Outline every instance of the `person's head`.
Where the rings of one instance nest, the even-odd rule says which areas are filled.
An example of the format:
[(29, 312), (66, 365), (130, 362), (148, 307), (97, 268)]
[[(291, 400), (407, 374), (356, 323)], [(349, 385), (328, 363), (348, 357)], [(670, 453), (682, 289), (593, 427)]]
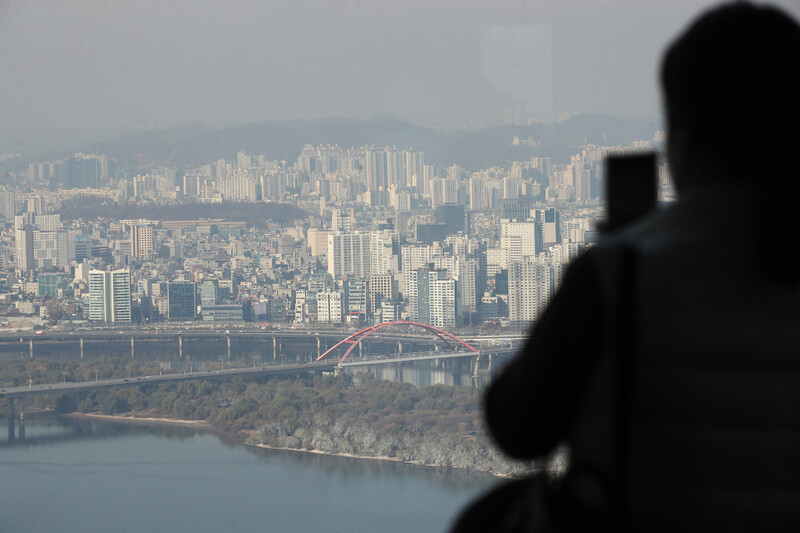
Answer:
[(800, 24), (775, 7), (736, 2), (722, 5), (703, 14), (668, 48), (662, 64), (661, 77), (667, 123), (668, 155), (674, 180), (679, 191), (709, 182), (736, 181), (757, 185), (795, 178), (789, 175), (796, 164), (789, 159), (800, 144)]

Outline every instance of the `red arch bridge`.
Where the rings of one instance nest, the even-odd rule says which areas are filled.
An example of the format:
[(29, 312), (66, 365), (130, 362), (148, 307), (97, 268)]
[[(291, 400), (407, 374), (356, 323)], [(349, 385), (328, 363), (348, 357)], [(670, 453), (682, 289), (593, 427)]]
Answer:
[(394, 326), (413, 326), (421, 328), (429, 332), (444, 343), (448, 350), (452, 352), (458, 351), (479, 353), (479, 350), (468, 343), (441, 329), (431, 325), (417, 322), (400, 320), (396, 321), (385, 322), (365, 328), (351, 335), (340, 341), (326, 351), (315, 360), (321, 361), (339, 348), (344, 346), (348, 346), (339, 360), (339, 364), (343, 364), (352, 351), (365, 339), (374, 333), (384, 328)]

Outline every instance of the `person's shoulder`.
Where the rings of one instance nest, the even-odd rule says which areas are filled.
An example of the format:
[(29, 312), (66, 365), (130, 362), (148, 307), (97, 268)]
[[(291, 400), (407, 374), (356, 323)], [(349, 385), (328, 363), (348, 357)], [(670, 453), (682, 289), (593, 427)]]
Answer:
[(620, 250), (636, 250), (643, 252), (654, 247), (658, 248), (666, 244), (685, 239), (699, 226), (697, 214), (684, 203), (676, 202), (672, 202), (657, 205), (652, 211), (635, 222), (615, 232), (604, 234), (592, 248), (595, 256), (599, 258), (619, 256)]
[(609, 245), (618, 245), (623, 242), (629, 243), (638, 241), (673, 231), (682, 229), (686, 226), (691, 224), (692, 214), (685, 203), (678, 202), (660, 203), (649, 213), (627, 227), (608, 240)]

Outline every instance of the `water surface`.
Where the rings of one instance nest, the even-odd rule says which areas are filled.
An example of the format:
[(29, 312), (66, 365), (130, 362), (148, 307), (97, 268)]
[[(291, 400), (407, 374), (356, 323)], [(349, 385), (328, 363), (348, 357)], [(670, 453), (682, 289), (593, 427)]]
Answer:
[(287, 532), (443, 532), (460, 507), (497, 481), (487, 475), (410, 465), (253, 448), (228, 442), (209, 432), (185, 427), (139, 425), (105, 421), (75, 420), (49, 416), (36, 416), (26, 419), (26, 442), (8, 443), (3, 418), (0, 439), (0, 514), (3, 532), (48, 532), (125, 531), (180, 532), (261, 531)]

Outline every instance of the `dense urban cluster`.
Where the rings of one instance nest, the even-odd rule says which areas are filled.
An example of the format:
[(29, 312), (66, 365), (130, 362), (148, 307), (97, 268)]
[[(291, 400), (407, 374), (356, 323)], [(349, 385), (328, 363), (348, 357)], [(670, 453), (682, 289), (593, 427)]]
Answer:
[[(355, 326), (405, 319), (449, 329), (527, 325), (534, 320), (559, 284), (568, 262), (594, 241), (601, 203), (604, 158), (607, 153), (659, 147), (659, 135), (626, 147), (579, 146), (569, 162), (556, 162), (545, 156), (511, 162), (508, 168), (465, 169), (456, 164), (446, 167), (427, 164), (423, 151), (371, 146), (345, 149), (335, 145), (305, 146), (295, 161), (274, 161), (240, 152), (234, 161), (221, 160), (189, 167), (121, 168), (111, 156), (79, 153), (65, 160), (30, 164), (28, 170), (9, 177), (0, 192), (0, 213), (5, 219), (0, 247), (0, 319), (6, 331), (60, 327), (146, 325), (160, 322), (237, 323)], [(207, 206), (231, 207), (225, 217), (185, 216)], [(662, 200), (671, 196), (664, 166), (659, 169)], [(292, 216), (277, 212), (288, 203), (300, 209)], [(246, 216), (258, 206), (261, 218)]]

